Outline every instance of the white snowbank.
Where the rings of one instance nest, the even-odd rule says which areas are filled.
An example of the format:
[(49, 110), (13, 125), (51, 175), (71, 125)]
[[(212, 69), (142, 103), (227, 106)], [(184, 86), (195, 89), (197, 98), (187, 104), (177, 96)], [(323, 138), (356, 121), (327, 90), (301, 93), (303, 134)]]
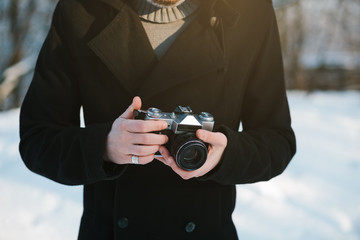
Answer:
[(18, 152), (18, 120), (19, 110), (13, 110), (0, 114), (0, 240), (63, 240), (76, 239), (82, 211), (82, 187), (72, 187), (60, 185), (45, 178), (37, 175), (29, 171), (23, 163)]
[[(360, 92), (335, 92), (306, 94), (302, 92), (289, 92), (289, 99), (294, 127), (297, 137), (298, 152), (286, 171), (280, 176), (268, 182), (238, 186), (237, 204), (233, 217), (240, 239), (293, 240), (335, 240), (342, 239), (351, 240), (360, 239)], [(0, 114), (0, 240), (34, 239), (38, 240), (47, 239), (76, 239), (82, 208), (82, 187), (63, 186), (31, 173), (23, 164), (18, 153), (18, 109)]]
[(244, 239), (306, 239), (323, 240), (338, 239), (360, 239), (360, 100), (360, 94), (356, 92), (338, 92), (306, 94), (301, 92), (289, 92), (289, 100), (292, 114), (293, 124), (297, 138), (298, 152), (286, 171), (280, 176), (268, 182), (236, 187), (238, 191), (237, 207), (233, 217), (237, 227), (239, 235)]

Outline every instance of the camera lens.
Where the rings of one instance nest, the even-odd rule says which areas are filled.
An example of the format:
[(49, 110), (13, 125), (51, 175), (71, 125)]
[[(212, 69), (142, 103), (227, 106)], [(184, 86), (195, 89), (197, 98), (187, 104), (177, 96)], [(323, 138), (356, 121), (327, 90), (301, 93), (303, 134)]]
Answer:
[(205, 163), (207, 156), (207, 151), (206, 146), (202, 143), (197, 143), (193, 141), (191, 141), (182, 146), (179, 150), (179, 152), (176, 159), (177, 162), (180, 167), (186, 170), (195, 170), (199, 168)]
[(181, 168), (185, 170), (195, 170), (201, 167), (205, 162), (207, 158), (207, 145), (203, 142), (195, 137), (194, 134), (189, 135), (188, 133), (184, 135), (180, 135), (175, 138), (174, 143), (172, 149), (172, 153), (176, 161), (177, 165)]
[(195, 148), (191, 148), (184, 150), (183, 155), (184, 161), (192, 161), (198, 157), (198, 153)]

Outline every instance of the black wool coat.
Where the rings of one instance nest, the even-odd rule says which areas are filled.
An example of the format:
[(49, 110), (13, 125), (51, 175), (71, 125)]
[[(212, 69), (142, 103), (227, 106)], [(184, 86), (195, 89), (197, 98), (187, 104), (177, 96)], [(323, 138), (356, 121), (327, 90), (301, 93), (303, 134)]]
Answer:
[[(292, 130), (284, 83), (281, 53), (275, 16), (270, 0), (205, 0), (196, 18), (179, 36), (161, 60), (157, 60), (138, 16), (125, 0), (60, 0), (55, 11), (51, 28), (39, 55), (32, 83), (21, 108), (20, 124), (20, 151), (24, 162), (30, 170), (60, 183), (71, 185), (84, 185), (84, 209), (78, 239), (208, 239), (238, 239), (231, 217), (235, 203), (235, 184), (249, 183), (268, 180), (283, 172), (295, 152), (295, 138)], [(215, 118), (215, 131), (222, 131), (228, 137), (228, 144), (218, 166), (203, 177), (184, 181), (168, 167), (156, 160), (146, 165), (118, 165), (104, 161), (106, 139), (114, 120), (123, 113), (136, 95), (142, 97), (143, 109), (153, 106), (169, 112), (179, 105), (190, 106), (196, 114), (202, 111), (211, 112)], [(79, 107), (83, 107), (86, 128), (79, 127)], [(241, 121), (244, 130), (237, 132)]]

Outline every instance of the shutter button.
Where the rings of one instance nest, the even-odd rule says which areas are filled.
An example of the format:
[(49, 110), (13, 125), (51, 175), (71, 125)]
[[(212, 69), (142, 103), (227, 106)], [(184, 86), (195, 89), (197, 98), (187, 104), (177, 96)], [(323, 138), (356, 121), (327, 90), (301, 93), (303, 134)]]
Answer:
[(124, 228), (128, 227), (129, 222), (128, 219), (129, 218), (123, 217), (119, 219), (118, 222), (118, 227), (122, 229), (126, 229)]
[(194, 222), (189, 222), (185, 227), (185, 231), (189, 233), (193, 232), (194, 231), (196, 226)]

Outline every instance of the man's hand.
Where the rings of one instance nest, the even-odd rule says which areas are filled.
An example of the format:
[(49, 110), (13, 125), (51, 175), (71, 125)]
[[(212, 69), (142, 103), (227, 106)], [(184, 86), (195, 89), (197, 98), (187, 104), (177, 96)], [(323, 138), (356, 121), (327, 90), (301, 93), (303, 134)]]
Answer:
[(204, 165), (200, 168), (196, 170), (192, 171), (186, 171), (178, 167), (173, 157), (171, 157), (169, 151), (162, 145), (159, 150), (162, 155), (162, 157), (156, 159), (171, 167), (174, 172), (175, 172), (184, 179), (190, 179), (190, 178), (203, 176), (217, 166), (227, 145), (227, 140), (226, 136), (222, 133), (218, 132), (212, 132), (204, 130), (197, 130), (196, 135), (199, 139), (210, 144), (209, 146), (208, 155), (207, 159)]
[(133, 102), (121, 116), (115, 120), (109, 133), (107, 139), (106, 151), (107, 155), (107, 159), (117, 164), (127, 164), (132, 162), (131, 160), (132, 156), (138, 156), (138, 164), (146, 164), (150, 162), (154, 159), (154, 155), (159, 149), (161, 145), (165, 144), (168, 140), (168, 136), (152, 133), (149, 132), (164, 130), (163, 129), (167, 128), (167, 123), (164, 121), (154, 121), (134, 120), (134, 116), (133, 111), (141, 109), (141, 99), (138, 97), (134, 97)]

